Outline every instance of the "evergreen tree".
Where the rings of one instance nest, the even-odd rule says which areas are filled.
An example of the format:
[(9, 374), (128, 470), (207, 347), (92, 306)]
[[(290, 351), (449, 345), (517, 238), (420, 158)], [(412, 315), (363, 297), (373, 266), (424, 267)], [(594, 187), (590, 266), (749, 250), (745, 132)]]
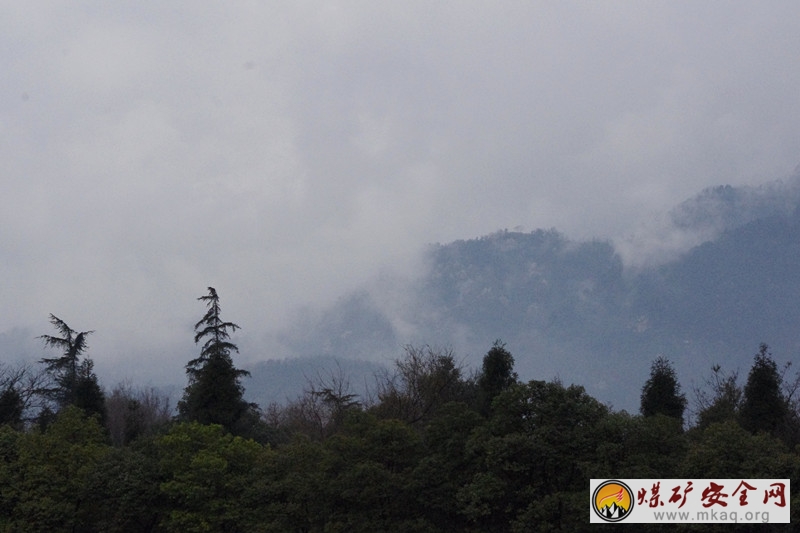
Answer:
[(683, 421), (683, 416), (687, 401), (678, 381), (676, 373), (668, 359), (664, 356), (660, 356), (653, 361), (649, 378), (642, 389), (640, 411), (643, 416), (648, 417), (660, 414)]
[(186, 367), (189, 381), (178, 407), (180, 418), (187, 421), (195, 421), (205, 424), (220, 424), (230, 432), (239, 434), (247, 430), (242, 426), (254, 421), (253, 412), (254, 406), (244, 401), (243, 396), (244, 389), (240, 382), (241, 377), (249, 375), (249, 372), (235, 368), (231, 358), (231, 352), (238, 352), (238, 347), (230, 341), (230, 333), (240, 328), (235, 323), (222, 321), (219, 297), (214, 287), (208, 287), (209, 294), (197, 299), (207, 304), (207, 312), (195, 326), (195, 344), (205, 339), (202, 346), (200, 356), (190, 361)]
[(93, 415), (97, 416), (101, 424), (105, 424), (106, 413), (105, 404), (105, 394), (99, 383), (97, 376), (93, 371), (93, 361), (87, 358), (81, 362), (78, 368), (78, 373), (75, 388), (73, 405), (79, 408), (89, 415)]
[(744, 390), (744, 395), (740, 411), (740, 420), (742, 427), (753, 433), (761, 431), (776, 434), (780, 431), (787, 419), (788, 409), (787, 402), (781, 391), (782, 379), (767, 345), (762, 343), (758, 352), (755, 356)]
[(24, 409), (24, 402), (22, 397), (18, 390), (12, 385), (8, 385), (0, 393), (0, 425), (7, 424), (14, 428), (20, 428), (22, 425), (22, 417)]
[(482, 370), (478, 379), (480, 409), (487, 415), (492, 401), (497, 395), (517, 382), (518, 375), (514, 370), (514, 359), (511, 353), (505, 349), (505, 344), (498, 339), (483, 359)]
[(54, 358), (43, 358), (40, 362), (45, 365), (45, 372), (50, 375), (52, 385), (44, 389), (44, 395), (54, 402), (57, 412), (70, 405), (74, 405), (90, 415), (98, 415), (102, 420), (105, 411), (104, 402), (104, 395), (97, 378), (93, 371), (93, 361), (88, 357), (81, 360), (81, 356), (87, 348), (87, 338), (93, 331), (78, 332), (72, 329), (62, 320), (51, 313), (50, 320), (62, 336), (41, 335), (45, 345), (63, 350), (63, 356)]

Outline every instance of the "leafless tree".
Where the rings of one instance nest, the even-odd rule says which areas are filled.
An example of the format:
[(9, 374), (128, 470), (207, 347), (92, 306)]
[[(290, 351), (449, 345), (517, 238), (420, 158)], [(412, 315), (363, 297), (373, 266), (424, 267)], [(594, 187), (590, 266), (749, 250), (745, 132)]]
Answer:
[(695, 399), (692, 415), (697, 425), (701, 427), (707, 426), (708, 424), (736, 418), (742, 399), (742, 390), (738, 383), (738, 372), (727, 373), (722, 370), (720, 365), (713, 365), (712, 370), (712, 375), (705, 379), (705, 387), (693, 387)]
[(170, 422), (172, 415), (172, 410), (168, 396), (154, 387), (134, 389), (129, 382), (120, 382), (106, 399), (106, 423), (113, 445), (122, 446), (129, 443), (139, 437), (151, 434), (161, 427)]
[(307, 385), (302, 395), (284, 406), (270, 405), (264, 413), (264, 419), (269, 426), (290, 433), (302, 433), (315, 440), (325, 439), (336, 431), (347, 411), (360, 408), (361, 404), (356, 394), (352, 393), (349, 380), (337, 363), (335, 370), (331, 370), (326, 374), (319, 373), (313, 378), (306, 377)]
[(47, 404), (47, 400), (41, 393), (46, 387), (49, 378), (45, 370), (30, 363), (21, 363), (17, 365), (12, 365), (0, 362), (0, 393), (9, 391), (9, 396), (14, 395), (18, 403), (20, 423), (24, 425), (34, 420), (36, 416)]
[(461, 399), (464, 393), (463, 368), (456, 360), (452, 349), (433, 348), (427, 345), (420, 347), (408, 345), (404, 347), (405, 355), (396, 361), (394, 372), (387, 371), (376, 376), (376, 385), (373, 394), (378, 399), (372, 410), (381, 416), (404, 420), (409, 423), (414, 424), (428, 419), (438, 407), (448, 402)]

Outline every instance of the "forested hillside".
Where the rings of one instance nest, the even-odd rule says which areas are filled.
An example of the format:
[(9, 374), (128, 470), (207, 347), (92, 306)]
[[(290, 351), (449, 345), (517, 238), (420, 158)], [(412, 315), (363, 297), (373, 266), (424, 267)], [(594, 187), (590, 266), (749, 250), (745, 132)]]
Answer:
[(675, 242), (696, 243), (679, 253), (670, 247), (669, 259), (628, 266), (613, 243), (605, 240), (575, 241), (554, 229), (529, 232), (501, 231), (484, 237), (431, 246), (427, 255), (428, 269), (423, 277), (396, 282), (404, 287), (402, 301), (397, 302), (380, 290), (366, 290), (343, 298), (326, 312), (302, 321), (302, 326), (286, 333), (286, 345), (292, 354), (303, 356), (324, 354), (339, 358), (384, 359), (404, 344), (432, 342), (451, 347), (470, 364), (477, 364), (480, 353), (474, 349), (501, 337), (517, 353), (520, 376), (580, 383), (599, 399), (630, 409), (638, 396), (627, 384), (644, 378), (650, 360), (662, 354), (673, 360), (680, 375), (695, 380), (719, 363), (740, 370), (746, 369), (752, 347), (767, 341), (782, 363), (794, 359), (800, 352), (800, 306), (800, 269), (796, 268), (800, 245), (800, 179), (751, 188), (716, 187), (678, 205), (670, 214), (668, 233)]

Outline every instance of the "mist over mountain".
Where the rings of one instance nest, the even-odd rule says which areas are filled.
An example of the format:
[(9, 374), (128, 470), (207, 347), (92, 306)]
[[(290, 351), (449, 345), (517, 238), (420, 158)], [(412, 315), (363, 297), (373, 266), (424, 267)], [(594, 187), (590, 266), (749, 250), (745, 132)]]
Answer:
[(678, 259), (690, 249), (720, 236), (724, 231), (734, 229), (754, 220), (776, 216), (789, 216), (800, 203), (800, 166), (789, 179), (770, 182), (755, 186), (738, 186), (722, 185), (706, 189), (697, 195), (682, 202), (666, 213), (655, 213), (627, 237), (615, 240), (615, 247), (628, 267), (655, 266)]
[[(706, 189), (624, 239), (573, 240), (556, 229), (540, 229), (530, 232), (502, 230), (489, 235), (428, 246), (421, 271), (413, 278), (387, 275), (344, 295), (327, 308), (306, 308), (268, 345), (251, 340), (245, 350), (252, 377), (243, 381), (248, 399), (262, 405), (294, 399), (310, 383), (340, 372), (349, 379), (353, 393), (367, 393), (374, 374), (390, 369), (406, 345), (450, 348), (469, 371), (476, 370), (495, 340), (501, 339), (515, 358), (520, 379), (556, 379), (585, 386), (590, 395), (617, 408), (638, 411), (640, 392), (653, 360), (661, 354), (672, 360), (687, 396), (695, 386), (702, 386), (713, 364), (745, 375), (761, 342), (767, 343), (779, 364), (796, 359), (800, 351), (800, 269), (800, 170), (790, 179), (749, 187), (720, 186)], [(151, 378), (143, 364), (127, 375), (124, 368), (102, 379), (109, 390), (122, 378), (171, 390), (175, 402), (184, 383), (180, 366), (191, 357), (190, 346), (185, 354), (169, 358), (176, 370)], [(37, 336), (44, 332), (18, 328), (0, 333), (0, 346), (7, 362), (36, 361), (46, 355)]]
[(761, 341), (769, 344), (779, 364), (794, 359), (800, 350), (800, 268), (800, 177), (755, 187), (714, 187), (680, 204), (668, 214), (668, 234), (681, 235), (682, 249), (675, 238), (663, 244), (668, 250), (659, 262), (651, 240), (648, 261), (627, 261), (634, 248), (606, 240), (574, 241), (554, 229), (529, 232), (502, 231), (478, 238), (433, 245), (427, 251), (427, 273), (415, 280), (389, 280), (344, 297), (328, 310), (306, 315), (281, 340), (297, 356), (323, 355), (340, 359), (358, 359), (390, 363), (406, 344), (427, 344), (451, 347), (473, 369), (497, 338), (514, 354), (521, 379), (553, 379), (585, 386), (590, 394), (619, 408), (637, 410), (641, 388), (653, 359), (662, 354), (673, 361), (686, 393), (703, 382), (713, 364), (746, 372)]

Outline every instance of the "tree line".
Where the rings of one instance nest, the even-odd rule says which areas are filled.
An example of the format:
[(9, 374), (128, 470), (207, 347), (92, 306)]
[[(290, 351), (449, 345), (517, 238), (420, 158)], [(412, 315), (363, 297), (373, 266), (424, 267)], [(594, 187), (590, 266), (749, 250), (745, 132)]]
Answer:
[[(211, 286), (201, 300), (207, 311), (194, 327), (200, 354), (187, 363), (187, 386), (174, 414), (163, 395), (124, 384), (107, 393), (100, 385), (86, 352), (91, 331), (77, 332), (57, 317), (49, 317), (58, 334), (41, 336), (45, 345), (61, 352), (57, 357), (41, 359), (41, 371), (6, 366), (0, 369), (0, 531), (145, 532), (329, 532), (333, 531), (476, 532), (588, 531), (588, 490), (590, 478), (792, 478), (792, 522), (797, 519), (800, 460), (800, 417), (795, 393), (799, 382), (777, 366), (766, 345), (761, 344), (745, 381), (714, 366), (704, 388), (695, 390), (692, 411), (669, 359), (657, 357), (641, 390), (640, 413), (619, 412), (591, 397), (581, 386), (551, 381), (521, 381), (514, 370), (514, 357), (499, 340), (484, 355), (481, 368), (469, 374), (449, 349), (409, 346), (364, 398), (351, 393), (346, 376), (334, 373), (309, 384), (305, 393), (291, 403), (263, 408), (245, 401), (242, 380), (247, 374), (232, 363), (238, 349), (230, 337), (240, 326), (223, 320), (218, 293)], [(714, 525), (686, 525), (689, 531), (714, 531)], [(772, 525), (773, 531), (791, 531), (788, 525)], [(640, 531), (661, 531), (660, 526), (641, 526)]]

